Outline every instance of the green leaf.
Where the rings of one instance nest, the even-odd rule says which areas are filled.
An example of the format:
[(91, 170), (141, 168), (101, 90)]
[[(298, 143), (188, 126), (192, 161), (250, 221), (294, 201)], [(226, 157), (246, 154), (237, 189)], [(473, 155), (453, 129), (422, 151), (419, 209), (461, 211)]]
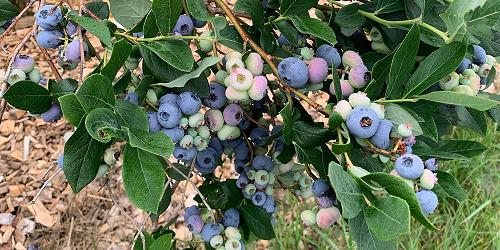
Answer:
[(189, 72), (192, 68), (194, 63), (194, 59), (192, 55), (191, 49), (187, 43), (181, 40), (170, 40), (166, 41), (159, 41), (140, 43), (140, 47), (145, 47), (154, 53), (164, 61), (172, 66), (177, 69), (185, 72)]
[(404, 199), (410, 207), (411, 215), (424, 226), (432, 230), (438, 230), (425, 216), (422, 212), (421, 208), (414, 191), (402, 178), (394, 176), (384, 173), (372, 173), (361, 178), (368, 182), (373, 181), (385, 188), (388, 193), (394, 196)]
[(65, 119), (75, 126), (78, 126), (85, 115), (86, 113), (75, 94), (72, 93), (58, 98), (61, 108), (62, 111)]
[(351, 142), (351, 138), (350, 137), (349, 132), (345, 124), (343, 124), (345, 123), (341, 124), (341, 129), (342, 127), (340, 134), (337, 136), (341, 136), (341, 137), (346, 139), (346, 141), (341, 143), (339, 138), (338, 137), (339, 141), (332, 144), (332, 151), (336, 154), (342, 154), (342, 153), (350, 151), (352, 149), (353, 145)]
[(462, 188), (454, 176), (446, 172), (442, 171), (437, 171), (438, 184), (448, 195), (459, 202), (462, 202), (468, 199), (467, 194)]
[(275, 235), (271, 221), (271, 217), (266, 211), (259, 207), (252, 205), (242, 205), (239, 209), (240, 213), (241, 211), (242, 218), (245, 223), (255, 235), (260, 239), (269, 240), (275, 237)]
[(75, 80), (70, 78), (67, 78), (57, 82), (54, 80), (50, 79), (48, 83), (49, 89), (53, 96), (56, 99), (62, 96), (73, 93), (76, 89), (78, 85), (78, 81)]
[(148, 119), (146, 113), (138, 106), (127, 101), (123, 100), (116, 100), (116, 104), (115, 111), (118, 116), (122, 121), (122, 126), (126, 127), (130, 129), (135, 130), (149, 131)]
[(293, 123), (293, 140), (301, 146), (306, 147), (314, 147), (319, 146), (329, 141), (332, 137), (332, 133), (328, 129), (321, 127), (313, 126), (303, 121), (297, 121)]
[(291, 144), (293, 139), (293, 126), (294, 122), (298, 119), (299, 113), (295, 111), (292, 107), (291, 103), (287, 103), (283, 109), (279, 112), (282, 117), (283, 117), (283, 134), (284, 140), (286, 144)]
[(403, 91), (403, 86), (406, 82), (410, 76), (413, 71), (415, 60), (419, 46), (420, 39), (419, 25), (415, 23), (405, 37), (403, 41), (394, 53), (388, 77), (387, 88), (385, 96), (387, 98), (399, 98)]
[(85, 126), (89, 134), (96, 140), (103, 143), (109, 143), (113, 137), (118, 137), (119, 131), (122, 128), (119, 124), (118, 118), (114, 112), (109, 109), (105, 108), (98, 108), (91, 111), (87, 116), (85, 120)]
[(243, 40), (238, 32), (234, 26), (230, 25), (227, 26), (216, 33), (217, 38), (217, 42), (234, 50), (240, 51), (241, 53), (243, 46)]
[[(156, 219), (157, 218), (161, 215), (167, 210), (169, 206), (173, 195), (173, 191), (171, 186), (167, 186), (167, 187), (163, 195), (158, 208), (158, 211), (154, 213), (156, 215)], [(157, 219), (156, 220), (157, 222)]]
[(144, 38), (150, 38), (154, 37), (158, 34), (159, 30), (158, 26), (156, 22), (155, 14), (152, 12), (151, 12), (145, 17), (143, 27)]
[(459, 154), (464, 156), (468, 158), (471, 158), (480, 155), (489, 148), (480, 143), (475, 141), (459, 140), (442, 140), (438, 142), (439, 148), (439, 149), (448, 152)]
[(272, 22), (275, 26), (281, 33), (286, 39), (288, 41), (293, 45), (295, 46), (299, 45), (299, 40), (298, 42), (299, 35), (298, 31), (290, 24), (285, 20), (279, 20), (281, 21)]
[(344, 7), (342, 7), (335, 17), (335, 21), (340, 27), (345, 28), (357, 28), (362, 26), (365, 22), (365, 17), (362, 16), (358, 14), (358, 11), (360, 7), (360, 5), (356, 3), (351, 3), (353, 4), (349, 4)]
[[(427, 58), (423, 60), (408, 81), (406, 85), (405, 94), (402, 96), (405, 98), (420, 94), (435, 83), (445, 77), (457, 68), (460, 64), (465, 55), (466, 47), (464, 44), (457, 42), (453, 42), (446, 45), (431, 53)], [(446, 61), (442, 59), (446, 57)]]
[[(108, 19), (109, 17), (109, 7), (108, 3), (104, 2), (97, 1), (93, 1), (85, 4), (85, 7), (89, 10), (95, 15), (101, 19)], [(85, 16), (91, 17), (89, 15), (85, 13)]]
[(390, 71), (392, 59), (395, 53), (391, 53), (375, 63), (372, 69), (372, 79), (366, 88), (365, 92), (369, 98), (373, 99), (377, 98), (382, 95), (383, 89), (387, 78)]
[(412, 125), (412, 127), (413, 135), (418, 136), (423, 134), (423, 132), (417, 120), (406, 110), (400, 106), (396, 104), (392, 103), (386, 103), (384, 104), (385, 112), (385, 119), (387, 119), (391, 121), (397, 125), (405, 123), (408, 123)]
[(322, 39), (329, 43), (333, 45), (337, 43), (336, 37), (334, 32), (331, 27), (328, 26), (328, 24), (317, 19), (307, 17), (299, 16), (289, 16), (294, 25), (301, 33), (305, 34), (309, 34)]
[(171, 249), (172, 245), (172, 234), (165, 234), (156, 239), (151, 245), (148, 249), (149, 250), (166, 250)]
[[(145, 231), (141, 232), (143, 233), (145, 240), (145, 249), (148, 249), (155, 240), (151, 235), (151, 234)], [(142, 243), (142, 240), (140, 236), (139, 235), (135, 242), (133, 250), (144, 250)]]
[(364, 210), (364, 214), (367, 226), (375, 235), (378, 238), (385, 241), (394, 239), (399, 236), (410, 232), (410, 212), (408, 204), (403, 199), (392, 196), (384, 197), (377, 200)]
[(462, 106), (478, 110), (483, 111), (487, 110), (499, 104), (500, 102), (493, 100), (476, 96), (472, 96), (461, 94), (451, 91), (435, 91), (418, 97), (416, 98), (421, 99), (441, 103), (450, 104)]
[(126, 129), (129, 139), (130, 146), (139, 148), (145, 151), (164, 157), (169, 157), (172, 153), (174, 149), (174, 144), (172, 141), (172, 139), (162, 132), (152, 133), (146, 131)]
[(36, 83), (29, 81), (20, 81), (13, 85), (8, 88), (3, 97), (8, 103), (16, 108), (30, 112), (36, 114), (40, 114), (46, 112), (51, 107), (52, 103), (52, 97), (49, 91), (40, 85)]
[(195, 19), (202, 21), (207, 21), (211, 19), (211, 16), (206, 8), (204, 0), (187, 0), (187, 4), (189, 12)]
[(131, 71), (126, 71), (116, 82), (113, 86), (114, 94), (116, 95), (120, 94), (124, 92), (128, 86), (132, 78), (131, 75)]
[(307, 16), (308, 16), (308, 10), (317, 4), (317, 1), (313, 0), (282, 0), (280, 6), (280, 12), (282, 16), (298, 15)]
[(341, 115), (337, 112), (332, 112), (329, 117), (328, 124), (328, 129), (331, 131), (335, 130), (341, 126), (344, 121)]
[(16, 6), (12, 4), (9, 0), (0, 0), (0, 20), (8, 20), (12, 18), (17, 16), (19, 12)]
[(112, 49), (113, 45), (111, 41), (111, 37), (110, 32), (108, 28), (105, 24), (104, 22), (101, 22), (88, 17), (80, 16), (76, 15), (76, 13), (70, 12), (70, 16), (69, 14), (70, 19), (74, 21), (84, 28), (89, 32), (96, 36), (105, 46)]
[(199, 67), (194, 70), (181, 76), (170, 82), (164, 83), (159, 83), (153, 85), (155, 86), (163, 86), (169, 88), (175, 88), (184, 87), (189, 80), (197, 78), (208, 68), (218, 63), (221, 60), (217, 57), (206, 57), (200, 62), (199, 62), (198, 66)]
[(107, 77), (110, 81), (114, 81), (116, 75), (127, 59), (132, 51), (132, 46), (127, 40), (123, 38), (116, 42), (113, 48), (111, 56), (109, 60), (106, 64), (101, 70), (101, 74)]
[(262, 3), (261, 1), (249, 0), (238, 0), (234, 6), (234, 10), (249, 14), (251, 17), (252, 22), (253, 26), (258, 27), (262, 27), (264, 24), (264, 12), (263, 8)]
[(295, 150), (298, 158), (301, 163), (313, 165), (318, 172), (322, 178), (327, 178), (328, 170), (329, 163), (336, 159), (333, 154), (330, 150), (325, 144), (320, 147), (313, 147), (309, 148), (307, 147), (303, 147), (297, 144), (294, 144)]
[(414, 145), (412, 149), (413, 149), (413, 153), (418, 155), (422, 157), (433, 157), (444, 160), (469, 160), (468, 158), (456, 153), (444, 151), (445, 150), (441, 150), (436, 146), (437, 147), (432, 147), (425, 143), (421, 141), (417, 141)]
[(342, 166), (335, 162), (331, 162), (329, 165), (328, 176), (331, 184), (334, 189), (338, 199), (342, 205), (342, 215), (344, 218), (351, 219), (357, 216), (360, 212), (366, 205), (364, 201), (364, 196), (361, 190), (356, 182), (352, 178), (348, 173), (343, 170)]
[(339, 75), (337, 71), (333, 69), (333, 65), (332, 68), (333, 81), (335, 93), (334, 92), (337, 101), (343, 100), (342, 99), (342, 93), (340, 81)]
[(423, 122), (418, 121), (423, 131), (423, 135), (435, 141), (438, 141), (438, 133), (436, 124), (432, 114), (421, 114), (424, 120)]
[(110, 80), (106, 77), (102, 75), (98, 74), (93, 74), (87, 78), (78, 90), (76, 95), (80, 103), (87, 113), (97, 108), (104, 108), (113, 109), (115, 102), (113, 87)]
[(376, 15), (387, 13), (389, 13), (402, 10), (404, 9), (404, 1), (386, 0), (379, 0), (373, 2), (376, 4), (374, 12), (375, 16)]
[(487, 129), (487, 124), (486, 117), (484, 112), (460, 106), (458, 106), (455, 108), (457, 120), (453, 123), (461, 127), (463, 127), (482, 135), (486, 137)]
[(485, 25), (489, 27), (494, 28), (499, 27), (500, 23), (500, 2), (496, 0), (486, 0), (483, 6), (474, 10), (469, 18), (467, 26), (471, 27), (479, 25)]
[(357, 216), (349, 220), (348, 223), (350, 230), (350, 234), (353, 239), (356, 243), (357, 249), (360, 250), (397, 250), (397, 241), (395, 240), (387, 241), (383, 241), (376, 237), (372, 231), (368, 228), (366, 220), (363, 213), (359, 213)]
[(64, 145), (64, 166), (63, 168), (65, 176), (74, 193), (77, 193), (94, 180), (101, 162), (102, 157), (109, 144), (102, 143), (92, 138), (92, 137), (87, 131), (83, 124), (84, 120), (83, 119), (74, 133)]
[(119, 23), (127, 29), (130, 29), (134, 27), (146, 16), (150, 9), (152, 4), (149, 0), (136, 0), (132, 1), (128, 0), (110, 0), (110, 8), (113, 16), (116, 20)]
[(161, 34), (166, 35), (172, 32), (175, 26), (180, 14), (182, 10), (182, 6), (181, 1), (177, 0), (153, 0), (151, 8), (155, 16), (157, 25)]
[(463, 33), (466, 28), (465, 23), (466, 25), (465, 19), (468, 13), (469, 12), (483, 5), (486, 0), (478, 0), (474, 1), (462, 0), (454, 0), (445, 12), (439, 15), (442, 18), (446, 25), (448, 35), (452, 38), (459, 33)]
[(180, 71), (161, 59), (161, 58), (147, 48), (143, 46), (139, 46), (140, 53), (143, 58), (143, 65), (144, 69), (149, 75), (153, 75), (158, 81), (163, 82), (167, 82), (171, 81), (184, 74), (184, 72)]
[(155, 155), (138, 148), (134, 148), (128, 144), (125, 147), (122, 171), (123, 181), (126, 193), (131, 202), (140, 208), (152, 213), (154, 213), (158, 211), (159, 204), (163, 194), (163, 187), (165, 180), (165, 173), (162, 161)]

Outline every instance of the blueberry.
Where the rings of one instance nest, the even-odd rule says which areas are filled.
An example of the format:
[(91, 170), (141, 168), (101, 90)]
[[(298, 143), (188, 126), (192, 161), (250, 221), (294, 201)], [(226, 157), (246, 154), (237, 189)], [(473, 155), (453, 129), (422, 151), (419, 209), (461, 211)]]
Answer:
[(428, 215), (433, 212), (436, 208), (438, 204), (438, 200), (437, 196), (433, 191), (427, 190), (421, 190), (416, 193), (417, 198), (422, 209), (422, 212), (426, 215)]
[(402, 177), (408, 179), (415, 179), (421, 176), (423, 172), (424, 168), (424, 165), (420, 157), (416, 156), (417, 155), (407, 153), (407, 154), (402, 155), (398, 158), (397, 159), (395, 163), (395, 167), (398, 174)]
[(210, 243), (209, 241), (211, 247), (217, 249), (224, 247), (224, 238), (220, 235), (215, 235), (210, 239)]
[(249, 100), (249, 96), (247, 91), (239, 91), (230, 86), (226, 89), (226, 90), (225, 94), (227, 98), (228, 99), (234, 102), (243, 102)]
[(350, 132), (356, 136), (362, 138), (369, 138), (375, 134), (379, 126), (380, 120), (376, 113), (373, 109), (366, 107), (356, 107), (351, 111), (346, 120), (346, 124)]
[(336, 202), (335, 197), (334, 195), (330, 194), (328, 195), (320, 196), (316, 198), (316, 202), (318, 206), (318, 207), (323, 208), (328, 208), (334, 206)]
[(187, 148), (180, 147), (179, 145), (176, 145), (173, 153), (174, 157), (178, 160), (185, 162), (191, 162), (194, 158), (195, 157), (197, 152), (196, 148), (193, 147)]
[(227, 239), (234, 239), (239, 240), (241, 239), (241, 235), (238, 229), (239, 228), (231, 227), (227, 227), (224, 232), (224, 236), (225, 235)]
[(343, 64), (345, 68), (349, 68), (354, 67), (354, 66), (359, 64), (363, 64), (363, 62), (359, 54), (353, 51), (346, 51), (342, 56), (342, 64)]
[(313, 58), (314, 51), (310, 48), (306, 47), (304, 47), (300, 49), (300, 55), (301, 55), (303, 59), (308, 60), (314, 59)]
[(468, 58), (464, 58), (459, 66), (455, 71), (460, 74), (461, 73), (466, 69), (472, 69), (472, 63)]
[(315, 196), (318, 197), (326, 195), (331, 189), (330, 185), (328, 181), (323, 179), (315, 179), (312, 185), (312, 191)]
[[(488, 64), (485, 64), (481, 65), (479, 69), (478, 74), (481, 78), (482, 79), (486, 79), (488, 76), (492, 67)], [(482, 82), (481, 84), (483, 84)]]
[(192, 17), (191, 17), (194, 27), (199, 28), (203, 28), (206, 24), (208, 22), (204, 21), (198, 20)]
[(198, 206), (194, 205), (191, 206), (186, 208), (185, 210), (184, 219), (186, 220), (189, 216), (194, 215), (200, 215), (200, 210)]
[(251, 53), (250, 53), (245, 61), (246, 69), (248, 69), (253, 75), (257, 76), (262, 74), (264, 65), (264, 62), (262, 58), (258, 53), (253, 52)]
[(60, 32), (56, 30), (43, 30), (39, 32), (38, 33), (36, 39), (37, 43), (43, 48), (48, 48), (46, 49), (52, 48), (56, 48), (60, 45), (61, 45), (63, 41), (61, 39), (63, 38), (63, 34)]
[(184, 36), (192, 34), (194, 26), (192, 19), (186, 15), (182, 14), (184, 15), (180, 15), (173, 30), (174, 33), (178, 33)]
[(158, 122), (165, 128), (172, 128), (178, 125), (182, 116), (181, 111), (177, 105), (177, 104), (169, 102), (167, 102), (160, 105), (157, 114)]
[(371, 48), (376, 52), (382, 54), (386, 54), (386, 55), (391, 53), (393, 51), (382, 41), (373, 41), (371, 44)]
[(432, 170), (424, 169), (423, 173), (420, 177), (419, 179), (421, 188), (429, 190), (433, 189), (434, 185), (437, 183), (437, 179), (436, 174), (435, 174), (431, 171)]
[(370, 103), (370, 105), (369, 107), (373, 109), (377, 114), (380, 119), (384, 119), (385, 117), (385, 107), (383, 105), (375, 103)]
[(200, 233), (202, 230), (204, 225), (203, 220), (200, 215), (192, 215), (188, 217), (187, 218), (185, 221), (187, 227), (191, 232), (196, 233)]
[(204, 120), (204, 115), (198, 112), (199, 113), (192, 114), (194, 115), (189, 116), (188, 121), (189, 126), (192, 128), (197, 128), (202, 125), (202, 124)]
[(244, 250), (244, 244), (241, 240), (233, 239), (229, 239), (225, 242), (223, 250), (224, 249), (227, 250)]
[(348, 99), (350, 104), (353, 108), (361, 106), (364, 106), (369, 107), (371, 102), (370, 98), (368, 97), (366, 93), (362, 92), (357, 92), (350, 95), (349, 95)]
[(270, 172), (273, 170), (274, 164), (271, 158), (268, 157), (264, 155), (258, 155), (254, 157), (252, 163), (252, 167), (256, 170), (265, 170), (269, 172)]
[(134, 92), (130, 92), (132, 93), (128, 93), (124, 98), (124, 100), (136, 105), (140, 104), (139, 103), (139, 96)]
[(334, 111), (340, 114), (345, 121), (346, 119), (351, 112), (352, 111), (352, 107), (348, 101), (344, 100), (340, 100), (334, 108)]
[(424, 162), (425, 166), (425, 168), (430, 170), (434, 172), (437, 171), (438, 167), (438, 163), (437, 159), (433, 158), (430, 158), (428, 159)]
[(7, 79), (7, 82), (11, 85), (12, 85), (18, 82), (26, 80), (26, 73), (23, 71), (19, 69), (12, 69)]
[(309, 62), (308, 69), (308, 74), (309, 82), (313, 84), (316, 84), (321, 83), (326, 80), (326, 79), (328, 75), (328, 69), (329, 69), (326, 61), (322, 58), (314, 58)]
[[(80, 41), (76, 39), (75, 39), (67, 45), (64, 52), (64, 56), (65, 60), (70, 62), (73, 63), (78, 63), (81, 61), (80, 46)], [(83, 45), (84, 50), (84, 54), (85, 58), (88, 55), (89, 49), (88, 45), (84, 42)]]
[(314, 211), (310, 210), (304, 210), (301, 214), (301, 218), (302, 222), (306, 225), (312, 225), (316, 224), (316, 213)]
[(296, 58), (292, 57), (288, 57), (281, 61), (278, 65), (278, 71), (279, 77), (283, 79), (288, 86), (296, 88), (300, 88), (304, 87), (308, 80), (308, 69), (306, 64), (302, 61)]
[(367, 67), (363, 64), (357, 64), (350, 69), (348, 78), (349, 80), (350, 85), (356, 88), (363, 88), (371, 79), (371, 75)]
[(230, 86), (234, 89), (238, 91), (244, 91), (248, 90), (251, 86), (253, 81), (253, 76), (251, 72), (244, 68), (240, 67), (232, 70), (231, 74), (229, 75), (230, 79)]
[(216, 82), (219, 83), (219, 84), (224, 82), (225, 78), (229, 75), (227, 71), (223, 70), (219, 70), (219, 72), (218, 70), (215, 76), (216, 78)]
[(223, 147), (227, 149), (228, 148), (234, 149), (237, 146), (242, 143), (246, 143), (245, 142), (242, 138), (233, 138), (235, 139), (221, 140), (221, 145), (222, 143)]
[(198, 170), (203, 173), (201, 174), (206, 174), (212, 172), (217, 166), (217, 160), (218, 156), (217, 151), (209, 147), (204, 150), (198, 153), (196, 157), (196, 161), (198, 168)]
[(371, 137), (370, 136), (370, 140), (376, 147), (384, 149), (388, 148), (390, 144), (390, 140), (389, 136), (392, 128), (392, 122), (388, 120), (382, 119), (384, 120), (381, 120), (377, 130), (375, 134)]
[(177, 99), (177, 104), (181, 110), (183, 114), (188, 115), (192, 115), (196, 113), (200, 110), (201, 106), (201, 101), (197, 94), (193, 92), (188, 91), (180, 94), (178, 100)]
[(224, 228), (223, 227), (222, 225), (217, 223), (208, 223), (204, 225), (202, 231), (201, 230), (202, 239), (207, 242), (209, 242), (211, 238), (222, 233)]
[(57, 160), (57, 166), (61, 169), (63, 169), (64, 165), (63, 166), (64, 162), (64, 154), (60, 154)]
[[(239, 68), (243, 68), (245, 67), (243, 62), (241, 58), (242, 57), (233, 57), (235, 58), (227, 59), (227, 60), (225, 64), (226, 69), (229, 74), (231, 74), (231, 72)], [(226, 56), (227, 58), (227, 55)]]
[(74, 22), (71, 21), (67, 23), (65, 29), (66, 33), (69, 37), (73, 37), (77, 33), (78, 27)]
[(456, 72), (452, 72), (447, 76), (439, 81), (439, 85), (442, 90), (451, 90), (455, 87), (459, 85), (459, 76)]
[(268, 132), (266, 129), (259, 127), (255, 128), (250, 132), (250, 137), (253, 143), (257, 146), (264, 146), (266, 143), (265, 138), (268, 137)]
[(267, 198), (265, 193), (260, 191), (255, 193), (252, 196), (252, 203), (256, 206), (261, 206), (265, 203)]
[(216, 137), (211, 137), (209, 142), (208, 146), (216, 151), (218, 156), (221, 156), (223, 153), (223, 147), (221, 141)]
[(322, 58), (326, 61), (329, 68), (331, 68), (334, 64), (336, 69), (341, 63), (341, 58), (337, 50), (337, 49), (332, 46), (327, 44), (324, 44), (317, 48), (316, 55), (317, 57)]
[(42, 79), (42, 76), (39, 70), (35, 68), (33, 70), (29, 72), (28, 76), (31, 81), (36, 83), (40, 83)]
[(234, 164), (234, 168), (236, 172), (241, 174), (242, 173), (249, 171), (249, 167), (247, 166), (247, 162), (246, 162), (243, 160), (235, 160)]
[(205, 98), (203, 100), (203, 104), (208, 107), (214, 109), (219, 109), (223, 107), (227, 99), (225, 95), (225, 87), (219, 83), (215, 82), (212, 82), (209, 86), (209, 91), (210, 91), (209, 95)]
[(64, 56), (63, 54), (59, 54), (57, 58), (57, 62), (59, 66), (65, 70), (71, 70), (75, 69), (78, 65), (78, 63), (74, 63), (70, 62), (64, 60)]
[(177, 94), (169, 93), (167, 94), (166, 94), (159, 99), (158, 104), (160, 106), (166, 102), (177, 103), (178, 97), (178, 95)]
[(319, 210), (316, 216), (316, 224), (322, 229), (326, 229), (328, 228), (337, 222), (340, 217), (340, 212), (337, 207), (333, 206), (332, 207), (319, 209)]
[(238, 228), (240, 223), (240, 215), (238, 210), (234, 208), (231, 208), (223, 212), (222, 224), (226, 227), (231, 227)]
[(237, 187), (241, 189), (243, 189), (248, 185), (250, 180), (248, 178), (246, 175), (247, 174), (241, 173), (243, 174), (240, 174), (236, 182)]
[(162, 128), (158, 121), (157, 117), (157, 113), (153, 111), (148, 111), (147, 114), (148, 118), (149, 130), (151, 132), (159, 132), (161, 129)]
[(239, 137), (240, 137), (241, 133), (240, 129), (236, 126), (228, 125), (229, 124), (224, 124), (222, 128), (218, 131), (217, 132), (217, 136), (218, 136), (220, 140), (224, 141), (225, 140), (235, 139)]
[(50, 108), (49, 110), (42, 114), (41, 115), (42, 120), (46, 122), (52, 122), (57, 120), (62, 117), (62, 112), (60, 107), (59, 104), (53, 104)]
[(12, 65), (12, 68), (17, 69), (19, 69), (26, 73), (30, 73), (34, 68), (35, 63), (34, 60), (31, 56), (23, 54), (17, 54)]
[(486, 56), (487, 56), (486, 52), (481, 46), (477, 45), (473, 45), (473, 63), (477, 65), (481, 65), (485, 63), (486, 61)]
[(177, 126), (176, 127), (170, 128), (162, 128), (161, 131), (171, 138), (174, 143), (176, 143), (180, 141), (184, 136), (185, 135), (185, 131), (181, 128)]
[(210, 129), (214, 131), (218, 131), (222, 128), (224, 124), (224, 120), (223, 113), (219, 110), (215, 109), (211, 109), (206, 112), (204, 117), (206, 126)]
[(382, 41), (383, 39), (383, 37), (379, 30), (375, 27), (372, 27), (371, 31), (370, 29), (370, 34), (372, 41)]
[(224, 122), (225, 120), (226, 124), (232, 125), (235, 126), (239, 124), (243, 118), (244, 117), (242, 108), (237, 104), (232, 103), (227, 106), (226, 107), (223, 112)]
[(45, 30), (52, 30), (56, 28), (57, 28), (58, 24), (63, 20), (63, 15), (61, 10), (60, 7), (56, 7), (53, 5), (44, 5), (39, 9), (35, 15), (35, 20), (36, 22), (39, 26), (40, 27)]
[(236, 161), (241, 161), (245, 160), (249, 157), (250, 153), (250, 150), (247, 143), (239, 143), (234, 149), (234, 153), (235, 153), (234, 157)]
[(265, 202), (262, 206), (262, 208), (266, 210), (266, 212), (270, 214), (274, 213), (276, 209), (276, 205), (274, 197), (270, 195), (267, 195), (265, 201)]

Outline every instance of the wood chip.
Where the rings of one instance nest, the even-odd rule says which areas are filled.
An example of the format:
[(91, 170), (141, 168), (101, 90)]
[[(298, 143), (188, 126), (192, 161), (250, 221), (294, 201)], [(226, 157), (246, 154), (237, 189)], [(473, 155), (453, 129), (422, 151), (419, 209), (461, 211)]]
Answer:
[(0, 225), (11, 225), (15, 217), (15, 215), (8, 213), (0, 213)]
[(40, 201), (36, 201), (35, 204), (26, 206), (30, 212), (31, 214), (35, 216), (35, 221), (47, 227), (52, 227), (56, 223), (56, 219), (51, 215), (45, 207)]

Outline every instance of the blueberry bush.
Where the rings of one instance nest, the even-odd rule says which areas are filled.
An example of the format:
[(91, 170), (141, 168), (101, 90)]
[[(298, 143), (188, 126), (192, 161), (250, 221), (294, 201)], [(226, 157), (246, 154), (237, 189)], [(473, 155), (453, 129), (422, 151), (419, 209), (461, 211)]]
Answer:
[[(455, 128), (471, 130), (478, 135), (485, 135), (488, 122), (500, 120), (499, 96), (484, 91), (496, 77), (496, 56), (500, 54), (500, 1), (494, 0), (389, 0), (348, 2), (305, 0), (238, 0), (231, 7), (223, 0), (126, 0), (94, 1), (78, 6), (46, 4), (33, 0), (20, 13), (8, 0), (0, 0), (0, 20), (4, 20), (0, 43), (30, 7), (34, 8), (35, 21), (30, 31), (10, 55), (6, 78), (2, 84), (2, 113), (7, 103), (49, 122), (64, 118), (77, 128), (66, 140), (64, 150), (57, 163), (75, 194), (106, 173), (123, 156), (121, 172), (126, 194), (133, 204), (149, 213), (154, 222), (164, 213), (179, 182), (188, 181), (196, 188), (198, 206), (186, 207), (183, 221), (193, 235), (192, 247), (202, 243), (209, 249), (244, 249), (247, 243), (256, 239), (272, 239), (276, 202), (273, 189), (285, 189), (301, 200), (314, 196), (317, 205), (300, 213), (304, 225), (324, 229), (334, 226), (338, 220), (344, 220), (358, 249), (396, 249), (398, 236), (410, 233), (410, 218), (431, 230), (439, 230), (427, 219), (439, 205), (439, 199), (450, 198), (462, 203), (467, 197), (456, 179), (440, 166), (441, 161), (470, 159), (486, 150), (485, 146), (476, 141), (452, 140), (449, 135)], [(177, 246), (175, 234), (165, 226), (153, 232), (137, 232), (134, 249), (168, 249)], [(43, 79), (33, 57), (18, 52), (30, 36), (34, 36), (39, 48), (49, 63), (55, 79)], [(96, 57), (101, 63), (84, 78), (85, 61)], [(79, 79), (62, 79), (59, 70), (74, 70), (79, 68)], [(203, 185), (196, 186), (190, 178), (196, 175), (203, 177)], [(314, 93), (327, 94), (328, 100), (320, 104)], [(91, 44), (87, 38), (89, 33), (98, 38), (101, 44)], [(238, 178), (227, 178), (223, 171), (235, 172)], [(47, 54), (57, 54), (57, 66)], [(230, 163), (230, 169), (218, 167)]]

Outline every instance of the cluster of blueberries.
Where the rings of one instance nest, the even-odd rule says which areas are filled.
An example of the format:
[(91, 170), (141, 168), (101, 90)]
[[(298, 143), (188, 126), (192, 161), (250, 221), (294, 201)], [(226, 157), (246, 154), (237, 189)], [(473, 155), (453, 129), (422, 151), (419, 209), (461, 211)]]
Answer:
[(312, 191), (316, 199), (317, 205), (319, 209), (318, 212), (311, 210), (304, 210), (301, 214), (301, 218), (304, 224), (308, 225), (312, 225), (316, 224), (320, 228), (324, 229), (328, 228), (336, 223), (340, 217), (340, 212), (336, 205), (336, 196), (334, 191), (327, 180), (321, 179), (316, 179), (312, 185)]
[(209, 244), (213, 248), (217, 250), (244, 250), (245, 248), (243, 241), (241, 239), (241, 235), (238, 228), (240, 223), (240, 215), (238, 210), (234, 208), (228, 209), (224, 212), (220, 223), (203, 223), (208, 220), (208, 213), (202, 211), (196, 205), (185, 208), (184, 220), (188, 228), (193, 234), (194, 238), (200, 238)]
[[(36, 38), (38, 45), (47, 49), (52, 49), (59, 48), (57, 63), (64, 69), (71, 70), (76, 68), (81, 60), (80, 55), (80, 41), (77, 35), (77, 30), (78, 26), (73, 22), (65, 20), (61, 7), (48, 4), (41, 7), (35, 15), (35, 21), (42, 30), (39, 31)], [(90, 46), (84, 41), (83, 46), (85, 60), (90, 60)]]
[(480, 45), (473, 45), (473, 50), (472, 59), (464, 58), (458, 68), (453, 72), (438, 82), (440, 89), (451, 91), (472, 96), (477, 95), (477, 94), (481, 88), (481, 85), (485, 85), (491, 69), (496, 63), (495, 57), (486, 54), (486, 52)]

